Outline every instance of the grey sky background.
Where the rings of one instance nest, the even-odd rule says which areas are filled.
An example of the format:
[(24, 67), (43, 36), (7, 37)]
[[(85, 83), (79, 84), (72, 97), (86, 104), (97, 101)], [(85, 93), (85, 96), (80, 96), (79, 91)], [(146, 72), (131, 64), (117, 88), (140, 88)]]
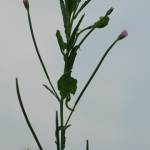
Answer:
[[(129, 36), (125, 39), (119, 42), (112, 50), (104, 62), (102, 66), (84, 95), (71, 120), (72, 127), (67, 131), (67, 145), (66, 150), (74, 150), (85, 149), (85, 143), (86, 139), (90, 139), (90, 144), (91, 150), (150, 150), (150, 93), (150, 77), (149, 61), (150, 51), (149, 38), (150, 32), (149, 28), (150, 24), (149, 0), (138, 1), (134, 0), (130, 1), (113, 0), (109, 1), (93, 0), (85, 11), (86, 15), (82, 28), (89, 25), (98, 19), (102, 15), (112, 6), (115, 8), (111, 18), (109, 26), (101, 30), (96, 30), (84, 44), (78, 54), (74, 68), (73, 73), (78, 80), (78, 89), (76, 97), (106, 49), (118, 35), (121, 31), (125, 29), (129, 32)], [(58, 108), (57, 102), (42, 86), (43, 83), (48, 83), (37, 58), (30, 34), (27, 20), (27, 16), (21, 0), (1, 0), (0, 11), (1, 24), (0, 25), (0, 68), (1, 72), (0, 77), (0, 149), (7, 150), (26, 150), (27, 147), (33, 150), (38, 149), (26, 124), (19, 106), (15, 89), (15, 78), (18, 77), (23, 101), (32, 123), (38, 135), (41, 142), (44, 146), (44, 150), (55, 150), (54, 137), (54, 118), (55, 112)], [(55, 85), (63, 70), (63, 61), (56, 41), (55, 34), (57, 29), (63, 30), (62, 25), (62, 20), (58, 0), (30, 0), (30, 5), (31, 13), (34, 29), (41, 54), (44, 60), (52, 80)], [(75, 97), (71, 103), (73, 104)]]

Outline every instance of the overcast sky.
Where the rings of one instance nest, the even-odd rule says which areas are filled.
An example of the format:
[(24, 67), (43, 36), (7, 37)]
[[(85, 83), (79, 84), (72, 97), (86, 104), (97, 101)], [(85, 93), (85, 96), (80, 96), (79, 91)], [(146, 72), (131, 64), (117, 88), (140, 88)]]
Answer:
[[(86, 16), (82, 27), (89, 25), (98, 19), (102, 15), (112, 6), (115, 8), (110, 21), (109, 26), (101, 30), (96, 30), (84, 44), (79, 51), (73, 71), (74, 77), (78, 79), (78, 87), (77, 96), (107, 47), (112, 43), (121, 31), (125, 29), (129, 32), (129, 36), (115, 45), (85, 93), (70, 122), (73, 125), (68, 129), (67, 136), (66, 150), (85, 150), (85, 141), (89, 138), (91, 150), (150, 150), (150, 91), (149, 93), (150, 85), (150, 44), (149, 40), (150, 30), (150, 12), (149, 8), (150, 4), (149, 0), (138, 1), (134, 0), (129, 1), (115, 0), (106, 1), (102, 0), (93, 0), (89, 6), (85, 9)], [(31, 121), (45, 150), (56, 150), (54, 134), (54, 119), (55, 112), (58, 108), (58, 102), (43, 88), (42, 84), (47, 83), (46, 78), (39, 63), (31, 38), (28, 25), (26, 12), (24, 8), (21, 0), (1, 0), (0, 9), (0, 71), (0, 149), (7, 150), (25, 150), (28, 148), (34, 150), (38, 149), (23, 117), (18, 101), (15, 89), (15, 78), (18, 77), (23, 101)], [(40, 51), (46, 65), (51, 78), (56, 88), (58, 78), (61, 76), (63, 69), (63, 60), (56, 41), (55, 33), (58, 28), (63, 32), (63, 27), (59, 4), (59, 0), (30, 0), (30, 7), (34, 30)], [(71, 103), (72, 105), (75, 99), (73, 98)]]

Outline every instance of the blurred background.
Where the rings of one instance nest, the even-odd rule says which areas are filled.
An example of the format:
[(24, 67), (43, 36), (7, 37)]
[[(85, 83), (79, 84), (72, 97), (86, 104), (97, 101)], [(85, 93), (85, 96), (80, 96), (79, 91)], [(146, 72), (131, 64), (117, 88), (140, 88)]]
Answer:
[[(115, 7), (114, 11), (111, 15), (110, 25), (101, 30), (97, 30), (88, 38), (79, 51), (73, 71), (74, 77), (78, 79), (78, 90), (71, 102), (71, 106), (99, 60), (107, 48), (115, 39), (122, 30), (126, 29), (130, 36), (116, 44), (105, 60), (101, 68), (88, 88), (78, 106), (71, 120), (72, 127), (67, 131), (67, 137), (66, 150), (74, 150), (85, 149), (85, 141), (89, 138), (91, 150), (150, 150), (150, 91), (150, 66), (149, 61), (150, 51), (149, 38), (150, 32), (149, 28), (150, 24), (149, 0), (138, 1), (134, 0), (130, 1), (114, 0), (109, 1), (93, 0), (84, 11), (86, 15), (82, 27), (90, 25), (97, 20), (100, 16), (105, 14), (110, 7)], [(25, 107), (34, 128), (45, 150), (52, 149), (56, 149), (54, 128), (55, 126), (55, 112), (58, 108), (58, 104), (54, 97), (41, 85), (48, 84), (35, 52), (30, 33), (28, 24), (27, 15), (21, 0), (1, 0), (0, 11), (0, 16), (1, 20), (0, 27), (0, 148), (4, 150), (25, 150), (27, 149), (34, 150), (38, 149), (32, 136), (26, 124), (19, 105), (15, 88), (15, 78), (18, 77), (20, 86), (20, 90)], [(40, 51), (54, 85), (57, 86), (57, 81), (63, 71), (63, 60), (56, 40), (55, 33), (57, 29), (63, 30), (63, 25), (61, 13), (59, 6), (59, 0), (30, 0), (30, 10), (36, 37)]]

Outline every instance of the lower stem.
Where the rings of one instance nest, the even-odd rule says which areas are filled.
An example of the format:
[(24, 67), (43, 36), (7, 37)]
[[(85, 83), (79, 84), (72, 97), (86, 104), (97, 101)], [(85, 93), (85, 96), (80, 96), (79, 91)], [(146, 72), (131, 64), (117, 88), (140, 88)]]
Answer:
[(60, 102), (60, 123), (61, 137), (61, 150), (64, 150), (65, 146), (65, 135), (64, 122), (64, 108), (63, 110), (64, 104), (62, 99)]

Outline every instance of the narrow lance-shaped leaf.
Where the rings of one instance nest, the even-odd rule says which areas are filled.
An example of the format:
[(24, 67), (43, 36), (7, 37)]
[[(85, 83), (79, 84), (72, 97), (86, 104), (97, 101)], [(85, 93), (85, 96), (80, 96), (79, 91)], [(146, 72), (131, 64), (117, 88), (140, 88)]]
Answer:
[(91, 0), (86, 0), (79, 9), (75, 15), (74, 18), (76, 18), (81, 11), (88, 5)]
[(78, 48), (79, 50), (79, 46), (75, 46), (70, 53), (70, 54), (65, 63), (65, 67), (64, 72), (71, 72), (71, 71), (73, 67), (73, 66), (77, 53)]
[(79, 4), (81, 1), (82, 0), (70, 0), (68, 1), (69, 3), (68, 8), (70, 12), (70, 16), (73, 12), (74, 14), (78, 8)]
[(70, 30), (69, 21), (69, 15), (68, 14), (63, 0), (60, 0), (60, 4), (63, 18), (64, 26), (67, 39), (69, 39)]
[[(75, 15), (78, 8), (81, 1), (82, 0), (76, 0), (76, 5), (74, 7), (74, 15)], [(73, 17), (74, 17), (74, 16), (73, 15)]]
[(76, 41), (77, 32), (82, 21), (85, 15), (86, 14), (83, 14), (80, 19), (75, 28), (74, 29), (68, 44), (68, 48), (70, 51), (70, 47), (71, 49), (74, 45)]
[(59, 30), (57, 30), (56, 35), (59, 46), (62, 53), (64, 56), (64, 51), (66, 48), (66, 44), (63, 40), (63, 39)]
[(63, 0), (60, 0), (60, 5), (63, 18), (64, 23), (66, 19), (66, 10), (65, 5)]
[(73, 13), (74, 9), (76, 6), (77, 1), (75, 0), (67, 0), (66, 3), (66, 7), (70, 17), (72, 13)]

